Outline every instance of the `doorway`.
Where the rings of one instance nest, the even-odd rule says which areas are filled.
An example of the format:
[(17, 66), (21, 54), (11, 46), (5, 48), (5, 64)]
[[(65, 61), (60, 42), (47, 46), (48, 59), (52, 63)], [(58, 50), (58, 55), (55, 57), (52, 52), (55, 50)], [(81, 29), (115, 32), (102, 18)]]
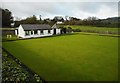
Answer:
[(55, 36), (56, 33), (56, 29), (53, 29), (53, 33)]

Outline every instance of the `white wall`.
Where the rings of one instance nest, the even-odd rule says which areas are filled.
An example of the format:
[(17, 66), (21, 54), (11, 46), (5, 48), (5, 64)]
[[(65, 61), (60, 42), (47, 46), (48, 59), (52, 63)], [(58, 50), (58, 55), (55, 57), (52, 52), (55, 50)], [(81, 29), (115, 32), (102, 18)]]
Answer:
[(25, 32), (22, 27), (21, 24), (18, 28), (18, 35), (19, 37), (23, 37), (24, 39), (25, 33)]
[(60, 31), (61, 29), (56, 28), (56, 34), (60, 34)]
[(43, 30), (43, 34), (40, 33), (40, 29), (39, 31), (38, 29), (37, 34), (29, 35), (24, 36), (23, 38), (26, 38), (37, 37), (49, 36), (53, 35), (53, 30), (49, 30), (52, 32), (50, 33), (48, 33), (48, 30)]
[(15, 31), (15, 35), (18, 35), (18, 33), (16, 29)]
[(56, 22), (52, 27), (53, 30), (56, 29), (56, 34), (60, 34), (60, 31), (61, 29), (57, 27)]
[[(34, 34), (34, 30), (32, 35), (30, 31), (29, 34), (31, 35), (25, 35), (25, 32), (21, 25), (18, 27), (18, 36), (24, 38), (39, 37), (48, 36), (54, 35), (53, 34), (54, 31), (52, 30), (54, 29), (50, 30), (50, 33), (48, 33), (48, 30), (43, 30), (43, 34), (40, 33), (40, 30), (37, 31), (37, 34)], [(56, 28), (56, 34), (60, 34), (60, 29)]]

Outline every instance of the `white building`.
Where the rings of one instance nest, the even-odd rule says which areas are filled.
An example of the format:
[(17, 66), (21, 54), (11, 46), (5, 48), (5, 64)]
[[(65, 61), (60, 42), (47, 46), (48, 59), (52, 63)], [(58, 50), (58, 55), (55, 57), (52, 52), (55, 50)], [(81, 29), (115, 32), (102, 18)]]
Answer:
[(51, 27), (50, 25), (44, 24), (21, 24), (17, 29), (16, 31), (15, 29), (15, 33), (18, 37), (27, 38), (38, 37), (49, 36), (59, 34), (61, 33), (61, 29), (57, 28), (56, 24), (55, 24)]

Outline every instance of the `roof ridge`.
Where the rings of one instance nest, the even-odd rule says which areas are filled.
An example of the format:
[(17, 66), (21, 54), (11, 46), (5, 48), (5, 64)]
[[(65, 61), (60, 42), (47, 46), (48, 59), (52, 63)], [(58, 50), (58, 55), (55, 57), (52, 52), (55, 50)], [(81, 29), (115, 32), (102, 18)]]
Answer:
[(21, 24), (21, 26), (22, 26), (24, 30), (37, 29), (52, 29), (50, 25), (48, 24)]

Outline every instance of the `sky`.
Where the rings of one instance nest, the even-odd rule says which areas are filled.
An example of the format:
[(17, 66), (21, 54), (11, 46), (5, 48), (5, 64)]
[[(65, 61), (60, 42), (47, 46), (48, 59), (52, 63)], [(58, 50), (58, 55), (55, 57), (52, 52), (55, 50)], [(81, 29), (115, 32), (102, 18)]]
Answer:
[(1, 7), (4, 8), (5, 8), (9, 9), (12, 13), (12, 14), (15, 18), (16, 19), (23, 19), (30, 16), (35, 15), (36, 15), (38, 19), (40, 14), (42, 17), (42, 19), (49, 18), (53, 19), (56, 16), (64, 16), (62, 17), (69, 16), (76, 17), (82, 19), (84, 19), (90, 16), (94, 16), (99, 18), (102, 19), (110, 17), (114, 17), (118, 16), (118, 0), (83, 0), (85, 1), (81, 0), (82, 1), (78, 0), (75, 0), (70, 2), (70, 0), (69, 1), (67, 0), (59, 0), (61, 1), (53, 0), (28, 0), (30, 1), (26, 0), (1, 0), (2, 4), (1, 2)]

